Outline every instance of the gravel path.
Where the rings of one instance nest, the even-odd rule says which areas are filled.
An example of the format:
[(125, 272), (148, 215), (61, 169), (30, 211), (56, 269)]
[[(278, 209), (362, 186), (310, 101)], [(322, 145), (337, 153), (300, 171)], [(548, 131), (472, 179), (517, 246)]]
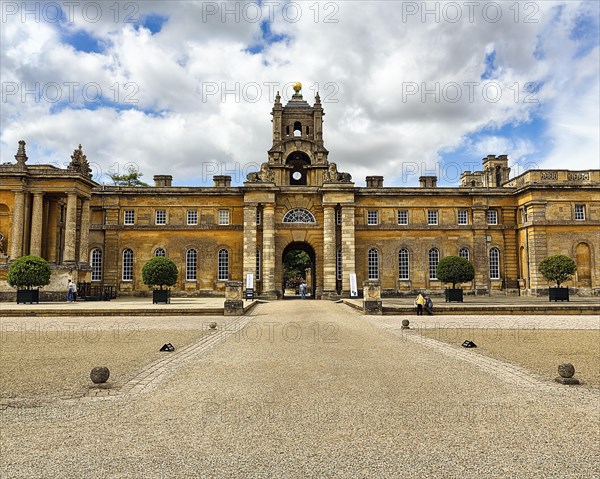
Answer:
[(132, 390), (121, 396), (65, 401), (41, 408), (9, 408), (2, 412), (0, 478), (153, 478), (174, 477), (229, 478), (403, 478), (409, 477), (596, 478), (600, 473), (600, 428), (599, 403), (588, 397), (583, 402), (574, 389), (551, 395), (547, 389), (497, 376), (457, 355), (450, 355), (422, 341), (407, 341), (344, 306), (324, 301), (286, 301), (261, 305), (252, 312), (253, 318), (241, 331), (230, 335), (214, 347), (184, 361), (176, 361), (152, 390), (139, 394)]

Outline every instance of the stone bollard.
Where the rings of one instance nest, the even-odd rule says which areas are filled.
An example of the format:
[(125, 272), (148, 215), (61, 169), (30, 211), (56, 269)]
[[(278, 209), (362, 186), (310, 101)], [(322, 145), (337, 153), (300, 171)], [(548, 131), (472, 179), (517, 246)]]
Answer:
[(368, 281), (363, 281), (363, 310), (365, 314), (374, 315), (382, 315), (381, 287), (379, 281), (374, 281), (370, 280)]
[(410, 324), (409, 320), (405, 319), (403, 319), (401, 325), (401, 329), (403, 330), (410, 329), (409, 323)]
[(236, 316), (244, 314), (242, 290), (243, 282), (239, 281), (227, 281), (226, 284), (224, 311), (224, 315), (229, 316)]
[(558, 366), (559, 377), (555, 378), (556, 381), (562, 384), (571, 385), (576, 385), (581, 384), (579, 380), (573, 377), (575, 373), (575, 369), (573, 365), (569, 363), (565, 363)]

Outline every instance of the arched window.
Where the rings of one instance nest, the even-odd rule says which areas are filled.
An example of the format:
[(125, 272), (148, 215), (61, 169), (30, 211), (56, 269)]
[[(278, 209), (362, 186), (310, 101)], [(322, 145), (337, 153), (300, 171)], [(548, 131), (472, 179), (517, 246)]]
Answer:
[(133, 251), (128, 248), (123, 251), (122, 268), (122, 281), (133, 281), (133, 256), (134, 258)]
[(409, 280), (409, 251), (404, 248), (399, 251), (398, 263), (399, 273), (399, 280)]
[(336, 277), (338, 281), (342, 280), (342, 274), (343, 255), (342, 250), (341, 248), (337, 250), (336, 263)]
[(429, 279), (433, 280), (437, 279), (437, 270), (439, 259), (439, 250), (435, 248), (429, 249)]
[(470, 253), (469, 248), (465, 247), (459, 249), (459, 256), (467, 260), (470, 260)]
[(294, 136), (301, 136), (302, 134), (302, 126), (301, 122), (297, 121), (294, 124)]
[(166, 253), (164, 249), (162, 248), (157, 248), (154, 252), (154, 256), (157, 257), (166, 257)]
[(368, 251), (368, 280), (379, 280), (379, 251), (375, 248), (373, 248)]
[(495, 247), (490, 250), (489, 257), (489, 263), (490, 279), (500, 279), (500, 252), (498, 248)]
[(283, 219), (283, 223), (316, 223), (316, 220), (313, 214), (309, 211), (305, 209), (294, 209), (288, 211), (285, 215)]
[(221, 249), (218, 253), (218, 269), (217, 280), (228, 280), (229, 276), (229, 252), (225, 249)]
[(186, 281), (196, 281), (197, 277), (197, 253), (195, 249), (191, 249), (186, 252)]
[(102, 281), (102, 250), (98, 248), (94, 248), (91, 252), (90, 259), (90, 265), (92, 269), (91, 274), (91, 281), (96, 282)]
[(256, 280), (260, 280), (261, 268), (261, 253), (259, 249), (257, 249), (256, 252)]

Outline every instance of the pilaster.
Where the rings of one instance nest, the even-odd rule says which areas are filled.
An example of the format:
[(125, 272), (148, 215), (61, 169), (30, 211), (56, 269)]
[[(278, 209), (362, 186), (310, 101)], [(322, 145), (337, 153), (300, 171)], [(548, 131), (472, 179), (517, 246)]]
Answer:
[(11, 241), (10, 255), (11, 259), (15, 259), (23, 255), (23, 244), (24, 222), (24, 216), (25, 194), (23, 191), (16, 191), (15, 193), (13, 213), (13, 219)]
[(77, 206), (77, 193), (68, 193), (67, 200), (67, 210), (66, 214), (65, 239), (63, 259), (63, 263), (74, 263), (76, 260), (75, 254), (76, 248), (76, 228)]
[(33, 198), (31, 224), (30, 247), (30, 254), (34, 256), (42, 256), (42, 244), (43, 222), (43, 199), (44, 195), (43, 192), (34, 192)]

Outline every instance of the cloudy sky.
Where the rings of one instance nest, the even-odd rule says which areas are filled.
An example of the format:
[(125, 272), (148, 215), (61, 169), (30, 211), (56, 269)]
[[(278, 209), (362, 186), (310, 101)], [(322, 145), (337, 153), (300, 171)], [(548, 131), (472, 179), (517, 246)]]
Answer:
[(150, 183), (154, 174), (173, 174), (175, 185), (211, 185), (213, 174), (230, 174), (237, 185), (266, 158), (271, 144), (271, 110), (276, 90), (289, 99), (294, 81), (302, 81), (304, 98), (312, 104), (318, 90), (325, 110), (324, 143), (340, 170), (350, 172), (359, 186), (368, 174), (384, 174), (386, 187), (416, 185), (420, 174), (438, 174), (441, 184), (457, 184), (462, 171), (479, 169), (483, 156), (508, 154), (514, 175), (530, 168), (599, 168), (599, 3), (595, 1), (480, 2), (340, 1), (318, 2), (190, 2), (186, 1), (98, 2), (2, 2), (1, 45), (2, 110), (0, 132), (1, 162), (13, 162), (18, 140), (25, 139), (30, 163), (49, 163), (64, 166), (79, 142), (93, 167), (95, 181), (110, 183), (107, 174), (135, 165)]

